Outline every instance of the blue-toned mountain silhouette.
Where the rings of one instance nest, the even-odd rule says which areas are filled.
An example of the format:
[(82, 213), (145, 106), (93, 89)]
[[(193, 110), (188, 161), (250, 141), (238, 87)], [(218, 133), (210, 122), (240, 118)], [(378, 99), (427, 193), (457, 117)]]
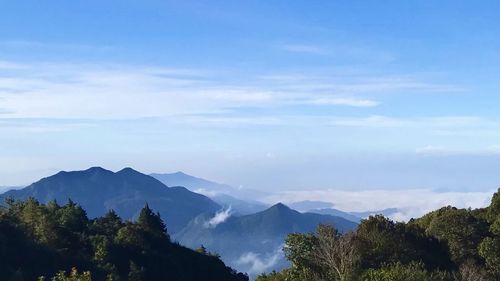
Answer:
[(8, 197), (19, 199), (25, 199), (29, 197), (33, 197), (44, 203), (55, 199), (59, 203), (65, 203), (70, 199), (79, 204), (85, 209), (90, 217), (102, 216), (107, 210), (113, 209), (124, 219), (133, 219), (147, 202), (151, 208), (159, 212), (166, 223), (169, 232), (174, 233), (183, 228), (193, 218), (203, 213), (214, 213), (222, 207), (207, 197), (190, 191), (183, 187), (169, 187), (152, 177), (141, 173), (130, 168), (126, 168), (116, 173), (99, 167), (94, 167), (83, 171), (60, 172), (52, 176), (44, 178), (22, 189), (8, 191), (0, 196), (2, 200)]
[(183, 186), (194, 192), (200, 193), (205, 195), (226, 208), (231, 208), (234, 213), (241, 215), (251, 214), (262, 211), (270, 206), (255, 200), (266, 195), (264, 192), (251, 189), (244, 189), (236, 188), (226, 184), (222, 184), (186, 174), (182, 172), (176, 172), (174, 173), (154, 173), (150, 175), (168, 186)]
[(185, 246), (192, 247), (204, 246), (209, 250), (220, 254), (224, 261), (239, 270), (246, 271), (252, 274), (252, 269), (255, 269), (255, 261), (248, 257), (260, 258), (259, 264), (268, 262), (267, 267), (258, 269), (267, 271), (278, 269), (286, 265), (280, 251), (287, 235), (296, 232), (305, 233), (314, 232), (319, 224), (331, 224), (342, 232), (353, 230), (357, 224), (344, 218), (328, 215), (309, 213), (301, 213), (279, 203), (261, 212), (243, 216), (231, 216), (221, 222), (208, 223), (215, 219), (204, 215), (197, 216), (185, 229), (175, 235), (175, 239)]

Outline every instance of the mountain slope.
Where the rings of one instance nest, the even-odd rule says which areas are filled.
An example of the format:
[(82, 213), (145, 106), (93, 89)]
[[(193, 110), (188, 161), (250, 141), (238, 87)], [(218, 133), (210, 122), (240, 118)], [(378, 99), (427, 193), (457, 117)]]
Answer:
[(358, 223), (360, 222), (362, 218), (351, 214), (351, 213), (344, 212), (337, 209), (331, 208), (326, 208), (324, 209), (316, 209), (310, 210), (307, 212), (314, 213), (328, 215), (336, 216), (341, 217), (353, 222)]
[(182, 172), (178, 172), (174, 173), (168, 173), (160, 174), (154, 173), (150, 175), (168, 186), (183, 186), (194, 192), (196, 192), (207, 196), (222, 206), (229, 207), (236, 213), (240, 215), (245, 215), (261, 211), (269, 207), (267, 205), (252, 199), (257, 199), (267, 195), (263, 192), (250, 189), (238, 189), (226, 184), (222, 184), (189, 175)]
[[(273, 206), (264, 211), (255, 214), (238, 217), (230, 217), (226, 220), (216, 225), (206, 223), (213, 219), (203, 214), (194, 220), (184, 229), (174, 236), (180, 243), (189, 247), (196, 247), (203, 245), (210, 251), (214, 251), (221, 255), (224, 261), (239, 270), (245, 271), (251, 274), (257, 274), (261, 271), (277, 269), (285, 265), (280, 252), (285, 238), (289, 233), (296, 232), (306, 233), (314, 231), (319, 223), (331, 224), (341, 231), (347, 231), (355, 228), (357, 224), (342, 218), (318, 214), (297, 212), (280, 203)], [(263, 263), (262, 260), (258, 261), (254, 258), (267, 260), (267, 265), (256, 267), (256, 264)]]
[(396, 208), (387, 208), (385, 209), (372, 211), (356, 212), (351, 212), (349, 213), (353, 215), (362, 218), (367, 218), (370, 216), (378, 215), (382, 215), (386, 217), (390, 217), (395, 214), (399, 212), (400, 210)]
[(81, 205), (87, 212), (90, 217), (102, 215), (108, 210), (113, 209), (122, 217), (126, 219), (134, 218), (146, 202), (154, 209), (160, 212), (161, 216), (165, 220), (170, 232), (174, 233), (180, 230), (193, 218), (205, 212), (212, 213), (220, 209), (220, 206), (205, 196), (192, 192), (182, 187), (168, 187), (152, 177), (145, 175), (130, 168), (126, 168), (116, 173), (99, 167), (94, 167), (84, 171), (60, 172), (55, 175), (42, 179), (21, 190), (11, 190), (0, 196), (4, 198), (11, 197), (18, 199), (25, 199), (31, 196), (44, 203), (54, 199), (64, 204), (69, 198)]
[(154, 173), (149, 175), (169, 186), (183, 186), (193, 191), (207, 195), (226, 194), (238, 198), (242, 199), (251, 198), (257, 199), (268, 194), (258, 190), (242, 188), (236, 188), (232, 186), (225, 184), (218, 183), (201, 178), (196, 177), (186, 174), (182, 172), (177, 172), (175, 173), (166, 173), (162, 174)]
[(155, 212), (148, 207), (143, 208), (136, 223), (124, 221), (113, 212), (109, 212), (101, 218), (89, 219), (82, 208), (78, 204), (68, 203), (62, 206), (51, 203), (44, 205), (33, 199), (10, 204), (0, 210), (0, 258), (0, 280), (40, 280), (38, 276), (45, 276), (44, 280), (90, 280), (90, 278), (49, 278), (61, 271), (71, 271), (73, 267), (81, 271), (88, 271), (94, 281), (129, 280), (156, 281), (160, 280), (205, 281), (249, 281), (244, 274), (235, 272), (215, 256), (191, 250), (172, 242), (161, 219)]

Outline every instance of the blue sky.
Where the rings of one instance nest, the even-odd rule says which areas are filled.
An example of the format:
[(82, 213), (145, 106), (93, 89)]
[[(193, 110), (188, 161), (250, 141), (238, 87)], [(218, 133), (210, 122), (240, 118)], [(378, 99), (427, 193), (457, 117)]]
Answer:
[(268, 190), (393, 190), (424, 189), (454, 191), (492, 190), (500, 184), (500, 127), (498, 81), (500, 70), (500, 19), (496, 13), (500, 7), (495, 1), (262, 1), (3, 1), (0, 7), (0, 185), (25, 184), (59, 170), (81, 169), (98, 165), (113, 169), (131, 166), (145, 172), (172, 172), (178, 170), (241, 187)]

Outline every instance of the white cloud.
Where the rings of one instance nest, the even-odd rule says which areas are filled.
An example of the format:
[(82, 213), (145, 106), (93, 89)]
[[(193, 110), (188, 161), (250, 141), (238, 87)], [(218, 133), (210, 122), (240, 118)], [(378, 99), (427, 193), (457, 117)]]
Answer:
[(494, 145), (477, 149), (471, 148), (456, 148), (450, 147), (440, 146), (426, 145), (428, 146), (421, 147), (416, 149), (416, 154), (433, 156), (438, 155), (486, 155), (495, 155), (500, 154), (500, 146)]
[(455, 116), (433, 117), (407, 118), (398, 118), (375, 115), (371, 115), (373, 116), (363, 117), (333, 118), (330, 123), (335, 126), (356, 127), (381, 128), (399, 127), (412, 128), (431, 128), (435, 129), (458, 128), (474, 128), (480, 126), (486, 126), (491, 127), (493, 126), (500, 127), (500, 123), (474, 116)]
[(315, 99), (311, 99), (305, 102), (306, 103), (320, 105), (345, 105), (355, 107), (374, 107), (380, 104), (379, 102), (367, 99), (344, 98), (343, 98), (320, 97)]
[(323, 55), (328, 54), (328, 51), (322, 47), (313, 45), (299, 44), (283, 44), (278, 46), (281, 49), (291, 52), (306, 53), (310, 54)]
[(419, 217), (430, 211), (449, 205), (455, 206), (461, 208), (466, 208), (470, 207), (475, 208), (483, 207), (488, 205), (494, 191), (482, 192), (441, 192), (425, 189), (403, 190), (377, 190), (355, 191), (343, 191), (330, 189), (325, 190), (290, 191), (269, 196), (263, 200), (267, 203), (272, 204), (279, 202), (290, 203), (307, 200), (328, 202), (333, 204), (335, 208), (345, 211), (370, 211), (388, 208), (397, 208), (400, 212), (390, 217), (397, 220), (407, 220), (411, 218)]
[(276, 249), (272, 252), (265, 254), (260, 254), (252, 252), (247, 252), (241, 255), (235, 263), (239, 265), (249, 269), (245, 270), (250, 274), (260, 274), (268, 271), (274, 267), (280, 260), (284, 258), (284, 255), (282, 250), (283, 244)]
[(220, 211), (219, 211), (208, 221), (203, 225), (207, 228), (214, 228), (218, 225), (226, 221), (231, 215), (231, 207), (228, 208)]
[[(151, 117), (164, 117), (197, 115), (226, 112), (229, 108), (234, 110), (243, 107), (271, 107), (293, 105), (320, 105), (361, 107), (374, 107), (381, 103), (366, 96), (379, 92), (399, 91), (400, 89), (433, 91), (443, 86), (419, 82), (414, 78), (372, 78), (362, 77), (354, 78), (350, 75), (319, 75), (308, 74), (282, 75), (278, 74), (266, 76), (246, 77), (229, 82), (227, 76), (235, 77), (234, 73), (223, 73), (194, 69), (123, 65), (95, 64), (23, 63), (0, 61), (0, 109), (4, 118), (57, 118), (80, 119), (125, 119)], [(212, 121), (227, 122), (221, 119)]]
[(0, 42), (0, 47), (14, 48), (18, 49), (21, 48), (38, 49), (36, 50), (45, 49), (56, 50), (91, 51), (112, 51), (116, 49), (116, 48), (109, 46), (103, 46), (80, 44), (53, 43), (42, 42), (38, 41), (20, 40), (4, 40)]

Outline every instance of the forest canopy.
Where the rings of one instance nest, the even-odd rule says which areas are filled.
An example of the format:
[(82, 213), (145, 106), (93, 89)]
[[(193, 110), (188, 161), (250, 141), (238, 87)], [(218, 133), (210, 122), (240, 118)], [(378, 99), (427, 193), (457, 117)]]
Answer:
[(372, 216), (362, 221), (354, 232), (342, 234), (330, 225), (319, 225), (316, 232), (307, 234), (295, 233), (288, 235), (283, 252), (292, 265), (285, 270), (259, 276), (256, 281), (324, 281), (329, 280), (356, 281), (483, 281), (500, 280), (500, 189), (493, 195), (490, 206), (480, 209), (459, 209), (450, 206), (431, 212), (418, 219), (413, 219), (406, 223), (393, 221), (382, 216)]
[(124, 221), (112, 210), (100, 218), (88, 219), (85, 210), (71, 200), (63, 206), (54, 201), (44, 205), (32, 198), (25, 201), (7, 200), (4, 207), (0, 210), (0, 280), (12, 281), (31, 280), (75, 281), (124, 280), (132, 281), (163, 280), (191, 280), (244, 281), (249, 279), (245, 274), (239, 273), (224, 265), (218, 256), (210, 253), (190, 250), (171, 241), (160, 215), (154, 212), (146, 205), (141, 211), (136, 222)]

